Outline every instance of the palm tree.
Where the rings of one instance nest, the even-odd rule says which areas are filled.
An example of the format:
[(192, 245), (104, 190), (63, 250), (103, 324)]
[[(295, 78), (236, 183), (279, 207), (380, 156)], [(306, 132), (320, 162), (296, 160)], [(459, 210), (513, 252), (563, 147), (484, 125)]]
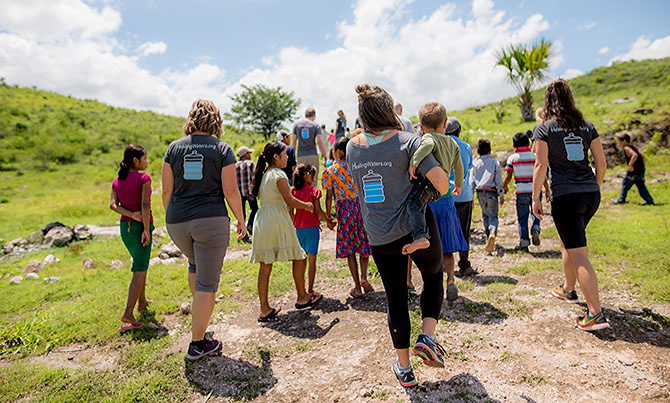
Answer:
[(522, 120), (529, 121), (534, 118), (533, 99), (531, 92), (533, 87), (544, 80), (549, 69), (549, 58), (551, 54), (552, 46), (552, 42), (542, 39), (533, 44), (510, 45), (497, 52), (496, 57), (497, 61), (495, 66), (503, 66), (507, 71), (507, 79), (519, 93), (519, 104)]

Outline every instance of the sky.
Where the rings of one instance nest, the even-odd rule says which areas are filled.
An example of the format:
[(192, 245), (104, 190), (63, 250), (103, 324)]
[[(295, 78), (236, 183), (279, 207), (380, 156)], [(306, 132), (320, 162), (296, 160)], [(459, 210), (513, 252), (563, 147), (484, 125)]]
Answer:
[(2, 0), (0, 19), (0, 75), (8, 83), (29, 86), (119, 106), (184, 116), (195, 98), (213, 99), (224, 113), (231, 108), (230, 96), (239, 92), (242, 84), (262, 84), (292, 91), (302, 100), (299, 115), (305, 107), (316, 107), (318, 121), (333, 127), (338, 108), (354, 121), (356, 108), (355, 84), (366, 82), (384, 87), (405, 108), (404, 115), (412, 117), (424, 102), (440, 101), (451, 111), (491, 102), (514, 95), (501, 68), (494, 68), (496, 51), (506, 45), (533, 42), (543, 38), (553, 42), (550, 77), (571, 78), (619, 60), (670, 57), (670, 2), (663, 0), (628, 1), (620, 0), (568, 0), (520, 1), (498, 0), (451, 1), (427, 0), (211, 0)]

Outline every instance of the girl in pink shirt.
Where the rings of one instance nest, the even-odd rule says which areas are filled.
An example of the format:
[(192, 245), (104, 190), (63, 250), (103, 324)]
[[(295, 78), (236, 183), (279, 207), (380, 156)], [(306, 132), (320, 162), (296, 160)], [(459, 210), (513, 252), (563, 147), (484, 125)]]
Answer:
[(145, 293), (146, 273), (148, 269), (151, 250), (152, 232), (154, 228), (151, 210), (151, 179), (148, 174), (139, 172), (147, 168), (147, 152), (142, 146), (131, 144), (125, 148), (123, 159), (120, 163), (118, 174), (112, 185), (110, 207), (114, 211), (121, 215), (120, 222), (120, 231), (122, 240), (133, 260), (132, 269), (133, 275), (130, 285), (126, 307), (121, 322), (129, 324), (119, 328), (122, 332), (141, 327), (142, 323), (134, 317), (133, 310), (138, 302), (138, 312), (144, 311), (151, 301), (146, 299)]

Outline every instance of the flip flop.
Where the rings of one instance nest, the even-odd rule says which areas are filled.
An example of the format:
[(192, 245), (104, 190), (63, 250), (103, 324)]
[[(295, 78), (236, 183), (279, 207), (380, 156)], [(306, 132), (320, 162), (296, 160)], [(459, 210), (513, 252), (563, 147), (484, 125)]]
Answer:
[(277, 314), (280, 312), (281, 308), (272, 308), (272, 310), (268, 315), (264, 316), (259, 316), (257, 320), (259, 321), (257, 322), (267, 322), (275, 318), (276, 318)]
[(123, 326), (119, 327), (119, 331), (122, 333), (127, 332), (134, 329), (137, 329), (143, 326), (142, 322), (138, 321), (136, 323), (130, 324)]
[(414, 288), (409, 288), (408, 286), (408, 293), (415, 293), (416, 291), (416, 289)]
[(294, 305), (296, 309), (300, 310), (301, 309), (305, 309), (313, 306), (317, 303), (323, 298), (322, 294), (317, 295), (319, 296), (311, 295), (308, 301), (304, 304), (299, 304), (297, 303)]
[(374, 289), (371, 284), (368, 283), (370, 282), (361, 282), (361, 285), (364, 290), (365, 293), (373, 292), (374, 290)]
[(349, 294), (351, 297), (356, 299), (363, 298), (364, 295), (362, 294), (358, 295), (354, 293), (355, 289), (356, 288), (352, 288), (351, 290), (350, 288)]

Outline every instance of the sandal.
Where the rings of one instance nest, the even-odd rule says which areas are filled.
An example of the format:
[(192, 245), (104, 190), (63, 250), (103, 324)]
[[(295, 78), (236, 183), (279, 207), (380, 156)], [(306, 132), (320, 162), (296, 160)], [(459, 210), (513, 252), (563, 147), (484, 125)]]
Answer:
[(361, 282), (361, 285), (365, 293), (373, 292), (374, 290), (373, 286), (368, 282), (366, 280), (365, 282)]
[(304, 304), (299, 304), (297, 303), (294, 305), (296, 309), (305, 309), (313, 306), (317, 303), (323, 298), (323, 294), (314, 294), (310, 295), (309, 300)]
[(257, 320), (259, 321), (257, 322), (267, 322), (277, 317), (277, 315), (281, 310), (281, 308), (272, 308), (272, 311), (268, 314), (265, 316), (259, 316)]
[(351, 288), (349, 292), (349, 295), (353, 298), (358, 299), (363, 297), (365, 295), (363, 294), (355, 294), (356, 288)]
[(143, 323), (139, 321), (136, 321), (136, 322), (126, 325), (119, 327), (119, 332), (122, 333), (128, 332), (128, 331), (140, 328), (143, 326)]

